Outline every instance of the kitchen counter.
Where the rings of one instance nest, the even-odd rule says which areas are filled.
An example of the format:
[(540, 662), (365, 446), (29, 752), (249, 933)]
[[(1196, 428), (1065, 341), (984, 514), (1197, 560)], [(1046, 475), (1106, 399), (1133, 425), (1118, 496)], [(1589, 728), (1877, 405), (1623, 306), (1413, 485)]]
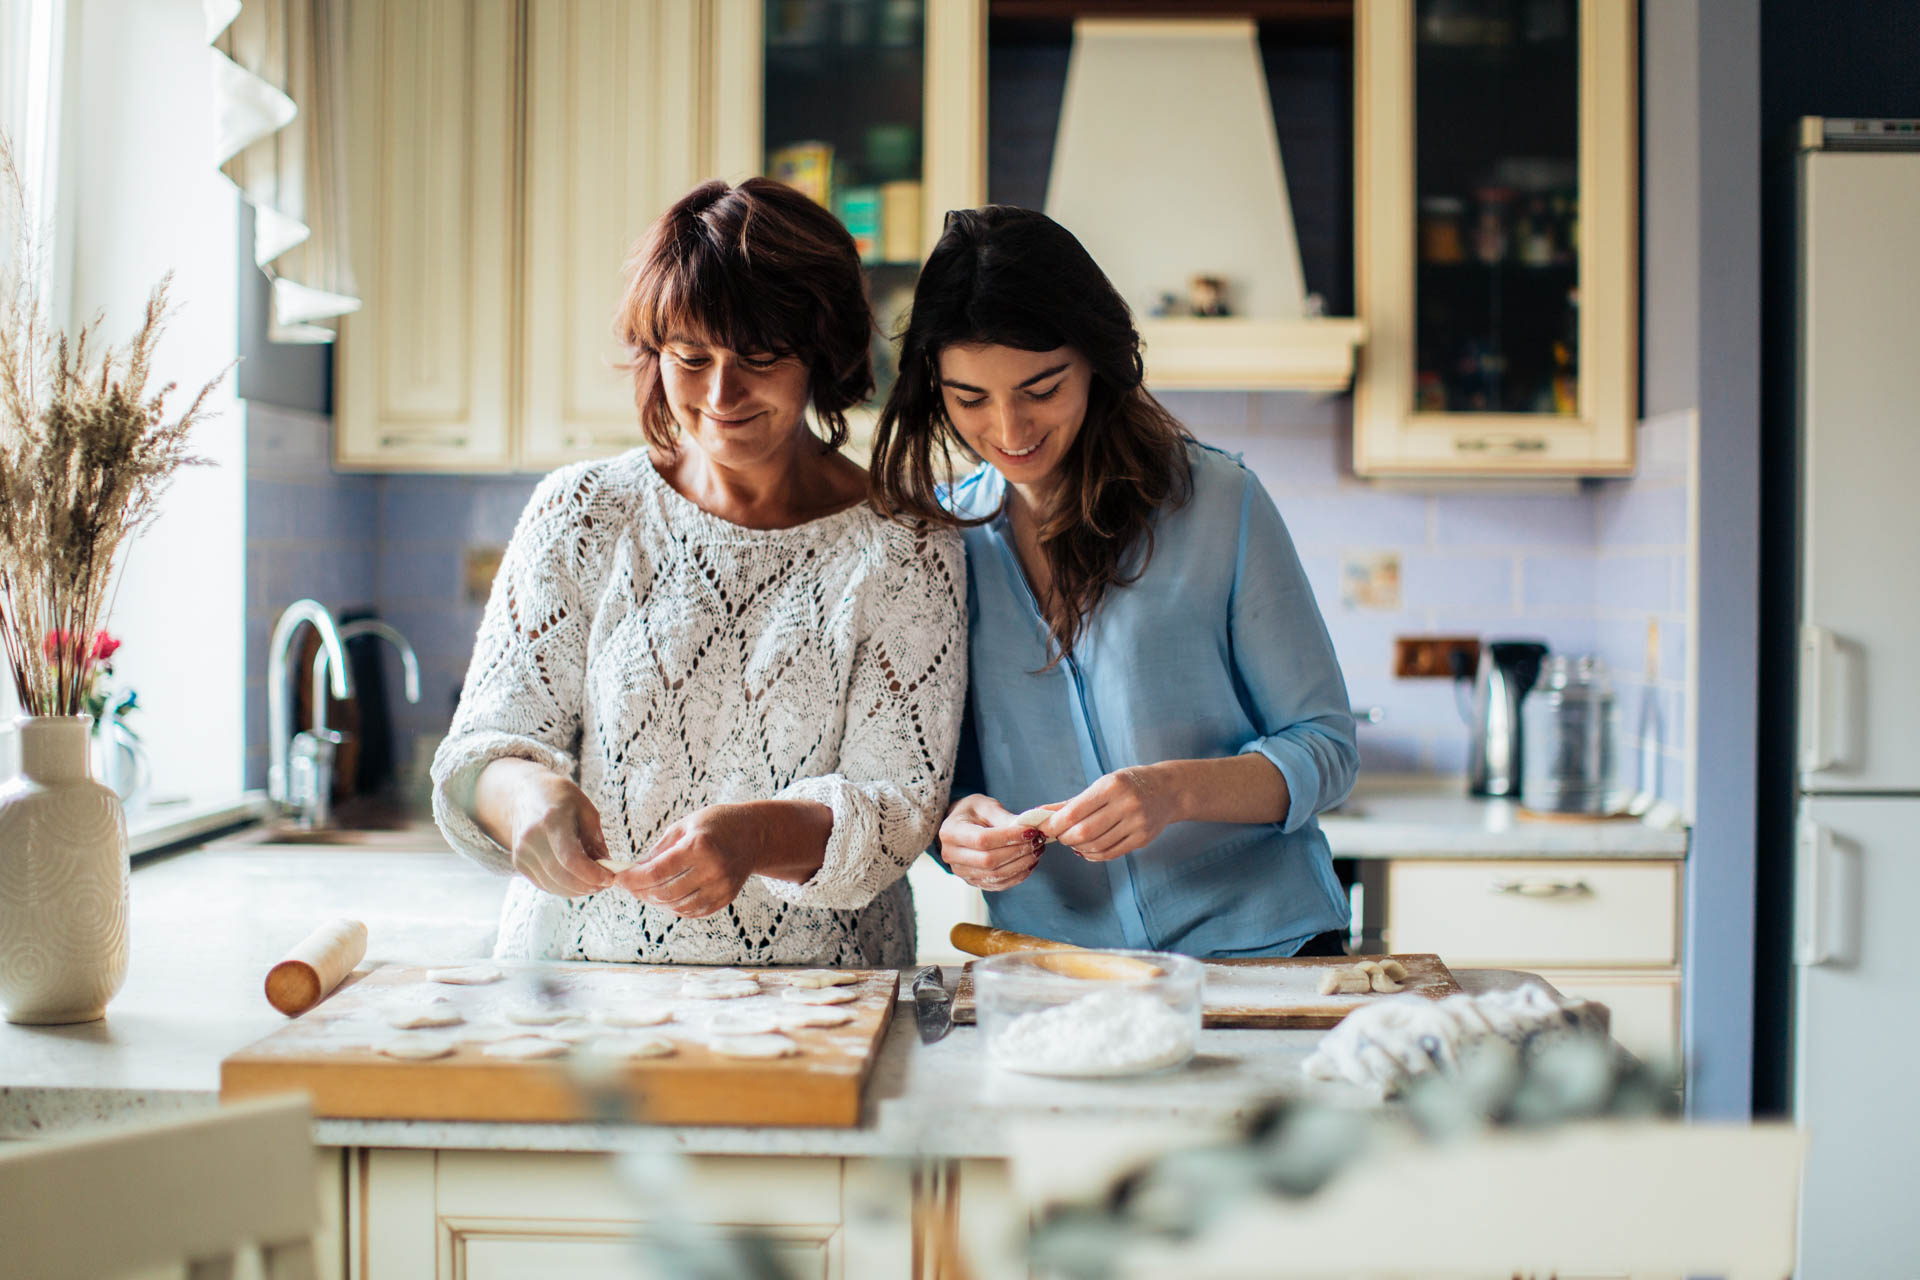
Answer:
[[(127, 984), (101, 1022), (64, 1027), (0, 1026), (0, 1136), (17, 1137), (215, 1105), (221, 1058), (285, 1025), (261, 993), (267, 968), (318, 923), (343, 914), (366, 921), (371, 939), (365, 963), (444, 963), (486, 955), (505, 883), (443, 849), (404, 848), (400, 833), (383, 833), (374, 847), (276, 846), (244, 833), (189, 852), (149, 859), (132, 873), (132, 956)], [(1203, 1031), (1197, 1059), (1183, 1070), (1138, 1080), (1070, 1081), (1018, 1077), (985, 1069), (978, 1030), (963, 1026), (934, 1046), (919, 1045), (910, 1005), (902, 1003), (880, 1049), (861, 1127), (843, 1130), (695, 1127), (636, 1130), (593, 1125), (317, 1120), (315, 1141), (330, 1146), (574, 1151), (615, 1149), (647, 1134), (688, 1153), (841, 1156), (937, 1155), (955, 1157), (1004, 1155), (1008, 1131), (1026, 1117), (1138, 1117), (1202, 1126), (1243, 1117), (1262, 1096), (1307, 1087), (1298, 1068), (1320, 1032)], [(1458, 974), (1472, 992), (1510, 987), (1523, 977), (1501, 970)]]
[(1347, 805), (1318, 819), (1335, 857), (1367, 859), (1484, 859), (1669, 860), (1685, 858), (1688, 846), (1688, 831), (1625, 818), (1594, 821), (1549, 820), (1525, 817), (1516, 801), (1470, 797), (1460, 779), (1419, 780), (1393, 783), (1364, 781)]

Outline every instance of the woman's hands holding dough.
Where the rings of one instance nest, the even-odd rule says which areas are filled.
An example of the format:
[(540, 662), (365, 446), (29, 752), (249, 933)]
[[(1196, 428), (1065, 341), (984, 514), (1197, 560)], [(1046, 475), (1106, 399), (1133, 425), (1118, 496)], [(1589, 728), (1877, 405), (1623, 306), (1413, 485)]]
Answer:
[(701, 918), (720, 912), (736, 898), (750, 876), (763, 869), (767, 825), (763, 815), (755, 815), (752, 804), (718, 804), (700, 808), (666, 828), (645, 859), (619, 872), (613, 881), (636, 897), (686, 918)]
[(1032, 872), (1046, 844), (1046, 836), (1038, 827), (1022, 823), (1017, 817), (992, 797), (977, 794), (964, 797), (953, 805), (940, 828), (941, 859), (962, 881), (986, 891), (1002, 891), (1023, 882)]
[(483, 829), (510, 852), (514, 871), (548, 893), (577, 898), (602, 890), (613, 882), (612, 872), (599, 860), (608, 857), (599, 813), (577, 784), (532, 761), (504, 757), (488, 764), (475, 783), (475, 815)]
[(1124, 768), (1105, 775), (1078, 795), (1057, 807), (1050, 828), (1057, 840), (1088, 861), (1101, 862), (1112, 860), (1146, 846), (1179, 817), (1178, 789), (1162, 773), (1162, 767), (1149, 765)]

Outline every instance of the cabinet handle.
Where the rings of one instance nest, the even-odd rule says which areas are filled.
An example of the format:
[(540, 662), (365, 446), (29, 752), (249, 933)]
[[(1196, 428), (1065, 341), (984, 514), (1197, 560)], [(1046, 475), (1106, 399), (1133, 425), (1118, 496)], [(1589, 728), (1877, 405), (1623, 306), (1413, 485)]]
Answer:
[(1547, 880), (1514, 879), (1495, 881), (1491, 886), (1491, 892), (1534, 898), (1548, 898), (1574, 896), (1589, 896), (1594, 892), (1584, 880), (1571, 882)]
[(1454, 444), (1457, 452), (1481, 452), (1530, 453), (1545, 452), (1548, 448), (1548, 442), (1545, 438), (1531, 437), (1456, 437)]
[(1837, 754), (1828, 739), (1828, 684), (1836, 665), (1838, 646), (1834, 633), (1824, 627), (1809, 623), (1800, 628), (1800, 687), (1801, 693), (1798, 766), (1802, 773), (1814, 773), (1832, 768), (1838, 763)]
[(380, 435), (380, 444), (382, 448), (417, 446), (439, 446), (459, 449), (467, 447), (468, 437), (464, 434), (442, 434), (432, 429), (422, 429), (417, 431), (396, 431)]

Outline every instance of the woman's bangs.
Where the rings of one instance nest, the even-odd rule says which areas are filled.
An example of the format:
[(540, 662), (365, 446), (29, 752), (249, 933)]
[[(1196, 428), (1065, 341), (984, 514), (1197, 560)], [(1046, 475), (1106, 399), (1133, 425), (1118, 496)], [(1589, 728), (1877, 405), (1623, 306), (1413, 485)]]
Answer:
[(661, 272), (658, 287), (652, 291), (652, 304), (644, 312), (637, 336), (642, 344), (656, 351), (675, 338), (687, 339), (741, 353), (791, 353), (798, 345), (772, 321), (776, 319), (762, 298), (758, 301), (748, 272), (706, 243)]

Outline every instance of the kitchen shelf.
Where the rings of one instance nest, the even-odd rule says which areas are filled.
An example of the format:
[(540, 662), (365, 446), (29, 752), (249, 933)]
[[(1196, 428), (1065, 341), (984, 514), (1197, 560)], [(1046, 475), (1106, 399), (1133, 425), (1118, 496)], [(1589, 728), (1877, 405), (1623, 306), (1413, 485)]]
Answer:
[(1357, 349), (1366, 337), (1366, 322), (1350, 318), (1323, 318), (1294, 321), (1228, 317), (1139, 318), (1137, 325), (1146, 349), (1147, 385), (1156, 390), (1193, 390), (1200, 389), (1344, 391), (1353, 379)]

